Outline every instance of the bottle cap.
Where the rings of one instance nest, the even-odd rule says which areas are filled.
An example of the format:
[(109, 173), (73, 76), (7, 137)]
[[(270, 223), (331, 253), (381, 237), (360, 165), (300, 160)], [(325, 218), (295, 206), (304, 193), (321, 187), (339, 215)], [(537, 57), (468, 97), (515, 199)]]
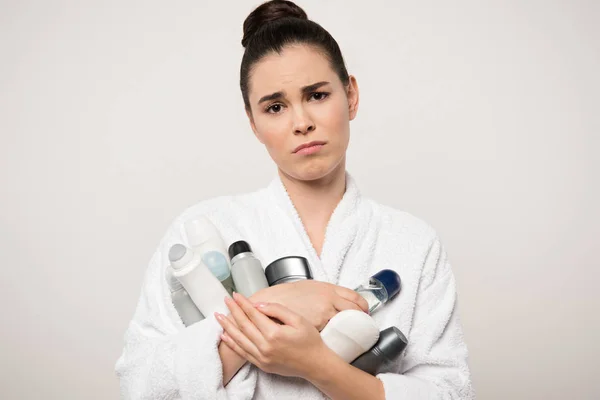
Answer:
[(385, 366), (396, 362), (406, 347), (408, 343), (404, 335), (397, 327), (390, 327), (380, 332), (378, 341), (370, 350), (364, 353), (351, 363), (352, 365), (372, 375), (376, 376)]
[(193, 220), (187, 221), (184, 225), (189, 244), (192, 247), (197, 246), (211, 239), (215, 238), (221, 241), (223, 240), (219, 232), (212, 222), (206, 216), (201, 216)]
[(401, 282), (400, 277), (395, 271), (388, 269), (383, 269), (371, 277), (377, 280), (385, 287), (388, 295), (388, 301), (398, 294), (401, 288)]
[(220, 252), (214, 251), (208, 251), (202, 255), (202, 261), (209, 269), (215, 277), (222, 281), (226, 279), (230, 276), (230, 269), (229, 264), (227, 260), (224, 255)]
[(344, 360), (349, 363), (370, 349), (378, 340), (380, 333), (377, 324), (373, 318), (362, 311), (351, 309), (340, 312), (333, 316), (321, 332), (321, 337), (327, 346), (336, 353)]
[(170, 248), (168, 257), (170, 262), (174, 269), (180, 269), (184, 267), (191, 261), (193, 257), (193, 253), (187, 249), (188, 248), (181, 244), (175, 244)]
[(378, 341), (375, 346), (384, 355), (387, 360), (392, 361), (398, 358), (407, 346), (408, 342), (404, 334), (396, 327), (392, 326), (381, 331)]
[(274, 261), (266, 267), (265, 274), (270, 287), (271, 286), (284, 282), (277, 282), (285, 278), (297, 278), (294, 280), (309, 279), (313, 279), (312, 273), (308, 262), (306, 258), (298, 256), (287, 256)]
[(247, 252), (252, 252), (252, 250), (249, 244), (245, 241), (241, 240), (242, 241), (233, 242), (235, 243), (231, 244), (228, 250), (229, 255), (230, 259), (233, 259), (236, 255)]

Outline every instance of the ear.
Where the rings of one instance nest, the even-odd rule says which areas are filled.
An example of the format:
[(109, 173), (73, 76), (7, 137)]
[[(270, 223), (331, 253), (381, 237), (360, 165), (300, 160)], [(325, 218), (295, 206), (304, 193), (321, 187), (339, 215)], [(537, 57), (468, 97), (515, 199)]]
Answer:
[(259, 135), (254, 122), (251, 110), (247, 109), (246, 108), (246, 113), (249, 120), (250, 125), (253, 132), (256, 137), (260, 142), (264, 144), (264, 143), (261, 139), (260, 135)]
[(347, 93), (349, 112), (349, 120), (353, 120), (356, 116), (358, 110), (359, 102), (359, 91), (356, 78), (352, 74), (349, 77), (349, 83), (347, 87)]

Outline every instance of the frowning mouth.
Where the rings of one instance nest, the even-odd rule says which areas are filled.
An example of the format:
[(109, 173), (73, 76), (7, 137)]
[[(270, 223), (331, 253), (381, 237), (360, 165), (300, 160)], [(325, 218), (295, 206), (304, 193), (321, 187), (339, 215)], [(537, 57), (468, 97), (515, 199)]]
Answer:
[(305, 143), (299, 146), (295, 149), (294, 149), (293, 153), (298, 154), (303, 154), (305, 155), (309, 154), (313, 154), (319, 151), (327, 142), (323, 141), (314, 141), (306, 143)]

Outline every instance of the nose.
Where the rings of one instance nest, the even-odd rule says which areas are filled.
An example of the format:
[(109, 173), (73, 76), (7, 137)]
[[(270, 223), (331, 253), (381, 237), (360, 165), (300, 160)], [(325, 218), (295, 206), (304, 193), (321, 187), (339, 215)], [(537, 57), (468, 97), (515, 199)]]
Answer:
[(294, 114), (293, 129), (294, 135), (304, 135), (315, 130), (315, 125), (310, 116), (302, 107), (298, 107)]

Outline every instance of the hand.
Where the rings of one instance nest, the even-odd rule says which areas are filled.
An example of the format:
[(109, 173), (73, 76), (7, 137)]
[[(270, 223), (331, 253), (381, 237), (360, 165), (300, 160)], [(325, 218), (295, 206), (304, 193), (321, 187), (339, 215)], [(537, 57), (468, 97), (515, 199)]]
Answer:
[(340, 311), (351, 309), (368, 312), (368, 303), (362, 296), (350, 289), (324, 282), (308, 280), (294, 282), (277, 285), (260, 290), (249, 298), (250, 302), (255, 303), (263, 302), (268, 303), (278, 303), (305, 318), (319, 331), (323, 329), (329, 320)]
[[(319, 333), (309, 321), (280, 304), (272, 303), (263, 303), (251, 304), (246, 298), (236, 293), (233, 300), (226, 298), (226, 303), (235, 321), (235, 325), (224, 315), (215, 312), (216, 318), (224, 329), (224, 333), (221, 337), (224, 343), (239, 355), (266, 372), (286, 376), (295, 376), (307, 379), (315, 373), (315, 363), (328, 353), (333, 353), (323, 342)], [(281, 324), (275, 322), (271, 318), (277, 319)]]

